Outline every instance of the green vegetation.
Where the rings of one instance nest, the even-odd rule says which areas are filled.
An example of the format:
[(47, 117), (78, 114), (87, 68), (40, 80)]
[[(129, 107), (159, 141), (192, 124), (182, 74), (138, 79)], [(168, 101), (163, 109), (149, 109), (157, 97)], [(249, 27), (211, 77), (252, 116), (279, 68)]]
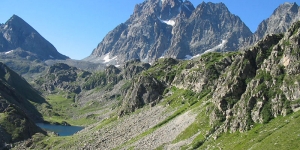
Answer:
[[(0, 113), (0, 125), (11, 137), (11, 141), (9, 142), (14, 142), (22, 140), (26, 138), (29, 138), (30, 135), (27, 133), (33, 133), (37, 130), (32, 126), (33, 122), (30, 122), (30, 121), (21, 111), (16, 108), (12, 106), (11, 106), (6, 109), (7, 112), (3, 113)], [(30, 130), (28, 129), (31, 128)]]
[(262, 116), (264, 125), (266, 123), (267, 123), (272, 119), (273, 119), (272, 113), (271, 106), (270, 102), (266, 102), (263, 107), (261, 112)]
[(210, 69), (214, 68), (215, 63), (219, 62), (222, 58), (223, 58), (225, 57), (221, 54), (223, 53), (215, 52), (212, 52), (208, 53), (201, 55), (201, 58), (204, 59), (206, 69)]
[(131, 87), (132, 83), (132, 81), (126, 81), (122, 86), (120, 90), (122, 91), (126, 91), (127, 90)]
[[(179, 61), (171, 58), (167, 58), (165, 59), (160, 59), (151, 66), (148, 70), (143, 72), (142, 75), (150, 75), (161, 81), (172, 82), (176, 74), (182, 72), (175, 66), (178, 66)], [(183, 69), (183, 68), (184, 67), (180, 68)]]
[(92, 75), (89, 79), (88, 77), (88, 80), (83, 84), (83, 88), (88, 90), (91, 89), (92, 89), (100, 85), (105, 85), (106, 83), (106, 76), (105, 72), (101, 72), (101, 71), (93, 74)]
[(300, 139), (299, 133), (300, 131), (300, 126), (298, 125), (300, 121), (300, 112), (296, 112), (295, 114), (289, 115), (285, 117), (280, 116), (272, 120), (267, 124), (257, 124), (254, 128), (249, 131), (242, 133), (238, 132), (232, 133), (225, 133), (220, 136), (217, 140), (211, 139), (205, 142), (200, 148), (203, 149), (216, 149), (221, 148), (225, 150), (234, 149), (270, 149), (274, 150), (279, 149), (277, 150), (284, 149), (298, 149), (300, 145), (299, 141)]
[(98, 115), (97, 114), (93, 114), (85, 117), (80, 115), (90, 112), (98, 111), (101, 106), (99, 103), (93, 102), (89, 103), (83, 107), (77, 107), (77, 105), (74, 101), (74, 98), (75, 94), (69, 94), (68, 98), (63, 94), (58, 94), (56, 95), (51, 95), (47, 96), (47, 101), (50, 105), (50, 107), (45, 105), (38, 107), (38, 108), (43, 114), (44, 120), (45, 120), (51, 123), (60, 123), (65, 122), (69, 123), (73, 125), (87, 125), (96, 122), (94, 118)]
[(189, 102), (189, 101), (191, 102), (197, 99), (194, 92), (190, 90), (179, 89), (174, 86), (172, 86), (172, 87), (165, 90), (164, 93), (170, 92), (173, 94), (170, 96), (166, 97), (164, 101), (160, 104), (163, 105), (169, 105), (173, 108), (175, 108), (179, 106), (181, 107), (183, 105)]
[(295, 35), (297, 33), (300, 27), (300, 21), (296, 21), (298, 22), (294, 23), (294, 27), (293, 30), (294, 28), (293, 35)]

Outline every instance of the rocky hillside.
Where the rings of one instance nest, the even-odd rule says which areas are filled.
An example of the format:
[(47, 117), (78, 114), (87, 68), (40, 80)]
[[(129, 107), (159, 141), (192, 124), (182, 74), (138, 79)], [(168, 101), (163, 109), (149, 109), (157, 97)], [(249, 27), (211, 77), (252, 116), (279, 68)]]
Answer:
[[(149, 65), (134, 61), (128, 63), (121, 69), (110, 65), (105, 72), (93, 74), (87, 80), (92, 91), (85, 89), (87, 93), (78, 96), (78, 105), (89, 98), (93, 102), (87, 105), (95, 105), (99, 103), (106, 107), (97, 110), (101, 112), (94, 119), (99, 120), (74, 136), (65, 138), (48, 137), (33, 144), (34, 148), (43, 149), (53, 147), (60, 149), (130, 149), (134, 148), (139, 149), (214, 149), (218, 148), (231, 149), (259, 149), (267, 147), (271, 149), (283, 148), (296, 149), (299, 145), (298, 141), (299, 121), (299, 75), (300, 26), (300, 22), (296, 22), (286, 33), (269, 35), (265, 37), (253, 46), (242, 51), (221, 53), (217, 52), (206, 53), (192, 60), (178, 60), (171, 58), (164, 58), (157, 61), (148, 69)], [(87, 114), (95, 116), (95, 112)]]
[(30, 86), (25, 80), (2, 63), (0, 63), (0, 134), (1, 132), (0, 141), (0, 149), (4, 148), (4, 146), (10, 146), (5, 144), (11, 143), (31, 138), (35, 133), (45, 133), (35, 125), (34, 121), (42, 121), (42, 115), (37, 111), (36, 106), (31, 103), (40, 104), (45, 103), (45, 99), (41, 97), (39, 93)]
[(40, 86), (40, 90), (47, 91), (47, 93), (51, 93), (58, 90), (61, 90), (72, 93), (77, 93), (77, 94), (81, 92), (81, 88), (79, 85), (87, 80), (86, 78), (88, 78), (91, 74), (92, 73), (82, 70), (75, 68), (77, 67), (72, 67), (66, 64), (61, 63), (57, 63), (49, 67), (45, 76), (39, 77), (39, 78), (35, 80), (35, 83)]
[[(296, 22), (285, 34), (276, 34), (267, 36), (254, 46), (247, 50), (234, 53), (208, 53), (203, 55), (197, 59), (187, 62), (178, 63), (174, 60), (170, 59), (161, 60), (144, 73), (133, 82), (133, 85), (140, 84), (146, 84), (144, 93), (139, 86), (134, 86), (131, 92), (141, 91), (134, 95), (139, 95), (154, 90), (162, 96), (162, 92), (165, 88), (174, 86), (181, 89), (191, 90), (196, 93), (208, 94), (211, 95), (211, 101), (215, 106), (214, 110), (210, 115), (211, 122), (218, 120), (224, 122), (224, 126), (223, 130), (242, 131), (248, 130), (253, 123), (264, 123), (275, 117), (288, 114), (298, 110), (298, 100), (297, 79), (299, 74), (297, 70), (298, 60), (297, 54), (299, 49), (300, 29), (300, 22)], [(124, 104), (146, 104), (155, 101), (158, 96), (150, 98), (145, 97), (141, 98), (137, 97), (124, 99), (130, 101)], [(139, 82), (144, 78), (148, 79), (153, 77), (151, 84), (147, 84), (149, 82)]]
[(140, 4), (136, 5), (133, 13), (129, 19), (107, 34), (107, 35), (99, 45), (95, 48), (90, 56), (83, 60), (94, 62), (99, 62), (113, 64), (121, 64), (121, 63), (131, 59), (139, 59), (145, 62), (153, 62), (155, 59), (163, 57), (169, 57), (183, 59), (208, 51), (219, 50), (236, 50), (245, 39), (252, 35), (252, 34), (248, 27), (243, 23), (239, 17), (232, 14), (223, 3), (202, 3), (195, 8), (190, 1), (174, 0), (147, 0)]
[[(63, 63), (58, 63), (53, 65), (49, 67), (44, 75), (38, 78), (34, 81), (36, 88), (46, 94), (69, 93), (66, 95), (72, 96), (81, 103), (87, 103), (87, 102), (95, 99), (95, 97), (107, 97), (105, 98), (114, 97), (119, 97), (121, 93), (117, 90), (121, 89), (122, 93), (126, 92), (127, 88), (132, 84), (130, 80), (143, 71), (148, 69), (150, 66), (149, 64), (140, 62), (140, 60), (133, 60), (125, 63), (122, 67), (118, 68), (112, 65), (108, 66), (102, 71), (91, 72), (85, 71), (81, 69), (76, 68)], [(92, 92), (96, 90), (98, 92)]]
[(190, 1), (174, 0), (147, 0), (142, 3), (135, 6), (134, 12), (126, 22), (121, 24), (113, 30), (99, 43), (90, 56), (84, 59), (86, 61), (95, 62), (99, 62), (107, 64), (121, 64), (129, 60), (138, 58), (144, 62), (154, 63), (155, 59), (164, 57), (182, 59), (189, 59), (205, 52), (216, 51), (234, 51), (253, 44), (261, 39), (268, 34), (286, 32), (293, 22), (297, 21), (299, 17), (299, 6), (295, 3), (285, 3), (279, 6), (270, 17), (262, 22), (254, 34), (249, 29), (238, 16), (232, 14), (223, 3), (207, 3), (203, 2), (195, 8)]

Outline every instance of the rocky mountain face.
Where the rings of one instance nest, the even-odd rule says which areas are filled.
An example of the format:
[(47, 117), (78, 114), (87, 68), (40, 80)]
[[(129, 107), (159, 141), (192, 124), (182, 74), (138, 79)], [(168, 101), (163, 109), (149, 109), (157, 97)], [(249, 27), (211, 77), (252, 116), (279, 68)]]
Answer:
[(41, 60), (54, 59), (67, 59), (68, 57), (63, 55), (58, 52), (54, 46), (41, 36), (38, 32), (22, 19), (16, 15), (13, 15), (6, 23), (1, 25), (0, 28), (0, 52), (4, 52), (4, 55), (8, 54), (10, 55), (16, 53), (18, 54), (15, 54), (24, 57), (22, 58), (30, 57), (37, 58)]
[(85, 61), (98, 62), (109, 64), (121, 64), (126, 61), (137, 58), (143, 61), (152, 63), (156, 59), (166, 57), (181, 59), (189, 59), (205, 52), (214, 51), (234, 51), (251, 45), (258, 41), (268, 34), (275, 33), (281, 33), (286, 32), (293, 22), (297, 21), (299, 17), (299, 6), (295, 3), (285, 3), (279, 6), (274, 12), (271, 17), (263, 21), (259, 26), (256, 32), (252, 33), (249, 29), (238, 16), (232, 14), (223, 3), (207, 3), (203, 2), (195, 8), (189, 1), (175, 0), (147, 0), (136, 6), (132, 15), (126, 22), (121, 24), (113, 30), (99, 43), (90, 56), (84, 59)]
[(54, 60), (52, 61), (60, 60), (64, 60), (69, 58), (63, 55), (58, 52), (54, 46), (45, 39), (32, 27), (21, 18), (14, 14), (5, 24), (0, 24), (0, 61), (5, 64), (13, 70), (22, 75), (28, 80), (32, 80), (35, 76), (40, 74), (48, 67), (44, 60)]
[(230, 13), (226, 6), (222, 3), (217, 4), (204, 2), (195, 8), (191, 2), (179, 0), (148, 0), (135, 6), (134, 12), (126, 22), (121, 24), (109, 33), (97, 47), (88, 58), (83, 59), (87, 61), (98, 62), (113, 64), (119, 64), (128, 60), (138, 58), (145, 62), (153, 62), (155, 59), (163, 57), (169, 57), (183, 59), (208, 51), (221, 50), (236, 50), (245, 39), (252, 35), (252, 34), (248, 27), (242, 22), (240, 18)]
[[(300, 22), (296, 22), (285, 34), (275, 34), (267, 36), (252, 47), (244, 51), (227, 53), (223, 54), (219, 53), (207, 53), (198, 58), (191, 61), (186, 61), (178, 62), (172, 59), (168, 59), (160, 60), (144, 73), (143, 73), (133, 81), (132, 87), (128, 93), (135, 93), (136, 97), (125, 98), (123, 105), (126, 105), (122, 111), (133, 111), (137, 108), (140, 108), (142, 104), (146, 105), (156, 101), (159, 97), (163, 98), (172, 86), (181, 89), (190, 90), (201, 95), (209, 95), (209, 101), (214, 104), (210, 116), (211, 126), (221, 121), (222, 125), (218, 127), (216, 134), (229, 130), (232, 131), (244, 131), (249, 130), (254, 123), (266, 123), (273, 118), (286, 115), (299, 109), (299, 92), (298, 88), (299, 64), (297, 63), (299, 59), (297, 54), (300, 47)], [(146, 93), (154, 93), (152, 97), (148, 98)], [(147, 81), (153, 81), (149, 85)]]
[(300, 8), (295, 2), (293, 3), (285, 3), (281, 5), (276, 9), (274, 11), (270, 17), (260, 23), (257, 30), (254, 34), (253, 40), (256, 41), (260, 40), (261, 39), (268, 34), (272, 34), (281, 33), (287, 32), (287, 31), (293, 23), (299, 20), (300, 16)]
[(40, 104), (45, 103), (45, 99), (42, 98), (39, 93), (35, 90), (21, 77), (16, 73), (8, 68), (7, 66), (0, 62), (0, 134), (1, 132), (0, 141), (0, 149), (1, 149), (9, 145), (4, 145), (6, 144), (23, 140), (31, 138), (35, 133), (46, 133), (35, 125), (34, 121), (42, 121), (42, 115), (38, 112), (36, 108), (32, 103)]

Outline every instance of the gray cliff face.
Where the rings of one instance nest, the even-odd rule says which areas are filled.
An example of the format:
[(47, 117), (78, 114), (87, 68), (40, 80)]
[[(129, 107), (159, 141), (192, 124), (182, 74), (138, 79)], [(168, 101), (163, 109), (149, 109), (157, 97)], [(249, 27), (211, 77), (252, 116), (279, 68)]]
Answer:
[(58, 52), (54, 46), (41, 36), (38, 32), (22, 19), (19, 17), (15, 15), (14, 15), (4, 24), (0, 25), (0, 52), (11, 52), (5, 54), (13, 54), (15, 49), (16, 50), (21, 51), (25, 51), (24, 54), (26, 53), (27, 54), (22, 57), (28, 57), (26, 56), (38, 58), (41, 60), (54, 59), (67, 59), (68, 57), (63, 55)]
[(142, 107), (147, 104), (151, 103), (155, 104), (158, 103), (165, 88), (163, 84), (158, 80), (151, 76), (139, 76), (133, 83), (130, 88), (128, 93), (125, 96), (120, 113), (119, 113), (121, 116), (127, 113), (133, 112), (137, 109)]
[(155, 59), (163, 57), (168, 57), (184, 59), (188, 55), (194, 56), (208, 50), (216, 51), (217, 50), (235, 50), (240, 46), (239, 42), (252, 35), (252, 33), (244, 23), (240, 19), (240, 18), (230, 13), (229, 11), (223, 3), (216, 4), (212, 3), (202, 3), (195, 9), (193, 5), (189, 1), (167, 0), (163, 1), (159, 0), (148, 0), (135, 6), (134, 12), (126, 22), (119, 25), (115, 29), (108, 33), (101, 43), (97, 46), (89, 57), (83, 60), (95, 62), (100, 62), (112, 64), (119, 64), (131, 59), (139, 59), (145, 62), (153, 62)]
[(171, 41), (171, 45), (166, 54), (169, 57), (184, 59), (188, 55), (194, 56), (198, 54), (204, 53), (206, 51), (219, 51), (226, 50), (230, 51), (235, 50), (241, 45), (238, 44), (247, 38), (252, 34), (248, 27), (243, 23), (239, 17), (232, 14), (223, 3), (205, 3), (203, 2), (196, 8), (188, 19), (178, 18), (178, 22), (173, 30), (174, 35)]
[(278, 8), (274, 10), (273, 14), (268, 18), (267, 19), (262, 21), (259, 25), (256, 32), (254, 34), (252, 39), (253, 41), (251, 44), (261, 39), (268, 34), (284, 33), (285, 32), (289, 29), (292, 24), (293, 23), (299, 20), (300, 16), (300, 7), (294, 2), (295, 3), (290, 3), (286, 2), (278, 7)]

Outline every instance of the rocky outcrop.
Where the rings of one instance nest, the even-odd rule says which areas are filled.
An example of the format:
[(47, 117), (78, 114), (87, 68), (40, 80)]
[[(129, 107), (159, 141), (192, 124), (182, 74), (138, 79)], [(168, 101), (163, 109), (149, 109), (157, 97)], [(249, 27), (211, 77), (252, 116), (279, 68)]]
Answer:
[(158, 103), (165, 88), (165, 86), (159, 81), (153, 77), (148, 75), (142, 75), (135, 79), (132, 84), (131, 88), (124, 98), (121, 110), (119, 114), (121, 116), (131, 112), (133, 112), (137, 109), (142, 107), (147, 104), (154, 103)]
[[(166, 59), (161, 59), (153, 64), (151, 68), (144, 71), (140, 74), (136, 74), (126, 89), (126, 92), (123, 92), (123, 101), (118, 115), (121, 116), (133, 112), (138, 109), (144, 106), (149, 104), (152, 106), (156, 105), (162, 98), (163, 93), (165, 89), (173, 80), (175, 75), (176, 69), (172, 69), (175, 65), (179, 63), (179, 61), (171, 58), (164, 58)], [(133, 67), (136, 68), (138, 67)]]
[[(210, 116), (211, 121), (211, 125), (220, 122), (224, 123), (218, 128), (217, 133), (229, 130), (232, 131), (242, 131), (249, 130), (254, 123), (266, 123), (273, 118), (281, 115), (285, 115), (294, 111), (298, 110), (298, 101), (297, 78), (298, 74), (297, 67), (297, 63), (289, 63), (298, 61), (297, 51), (299, 48), (299, 21), (292, 26), (292, 27), (284, 36), (279, 34), (267, 36), (253, 47), (244, 51), (240, 52), (231, 59), (226, 59), (231, 61), (230, 65), (226, 67), (224, 62), (226, 57), (223, 57), (213, 64), (214, 68), (222, 68), (221, 71), (214, 72), (214, 74), (219, 75), (215, 80), (208, 80), (214, 83), (211, 90), (213, 91), (211, 101), (214, 103), (215, 107)], [(182, 82), (181, 87), (190, 87), (195, 90), (200, 92), (204, 89), (202, 85), (207, 85), (206, 80), (207, 76), (200, 78), (204, 80), (194, 80), (194, 86), (199, 84), (198, 88), (191, 87), (191, 83)], [(191, 68), (192, 72), (187, 70), (184, 72), (191, 72), (191, 75), (197, 75), (195, 69)], [(221, 63), (224, 67), (219, 67)], [(203, 74), (200, 70), (198, 73)], [(175, 85), (178, 85), (178, 80)]]
[[(232, 132), (237, 130), (242, 131), (248, 130), (252, 124), (251, 122), (256, 122), (263, 123), (259, 121), (251, 118), (250, 116), (254, 117), (254, 110), (258, 110), (261, 108), (254, 108), (255, 103), (257, 102), (259, 98), (264, 97), (261, 95), (257, 95), (256, 91), (263, 90), (258, 87), (258, 83), (265, 82), (263, 79), (265, 75), (260, 75), (260, 70), (265, 67), (262, 65), (269, 56), (271, 50), (273, 46), (277, 44), (282, 37), (282, 35), (272, 35), (266, 37), (250, 50), (246, 50), (239, 55), (237, 55), (235, 60), (231, 66), (226, 72), (226, 77), (220, 78), (218, 79), (217, 86), (212, 97), (215, 104), (218, 110), (213, 112), (212, 116), (216, 116), (216, 113), (222, 114), (218, 116), (219, 118), (212, 117), (211, 123), (215, 121), (215, 119), (219, 120), (221, 116), (225, 122), (226, 126), (225, 125), (224, 130), (230, 129)], [(265, 93), (260, 91), (259, 93)], [(257, 79), (260, 81), (255, 81)]]
[(46, 91), (51, 93), (58, 89), (78, 94), (80, 93), (82, 89), (80, 85), (80, 83), (82, 83), (87, 80), (88, 77), (90, 77), (91, 73), (80, 69), (75, 68), (77, 67), (72, 67), (66, 64), (61, 63), (57, 63), (49, 68), (45, 76), (39, 78), (35, 80), (35, 83), (40, 86), (40, 88), (44, 91)]
[(136, 59), (138, 60), (133, 60), (129, 61), (124, 64), (123, 69), (124, 70), (123, 73), (124, 78), (128, 80), (133, 78), (135, 76), (141, 72), (145, 70), (148, 70), (150, 68), (150, 64), (146, 63), (142, 63), (141, 65), (140, 60)]

